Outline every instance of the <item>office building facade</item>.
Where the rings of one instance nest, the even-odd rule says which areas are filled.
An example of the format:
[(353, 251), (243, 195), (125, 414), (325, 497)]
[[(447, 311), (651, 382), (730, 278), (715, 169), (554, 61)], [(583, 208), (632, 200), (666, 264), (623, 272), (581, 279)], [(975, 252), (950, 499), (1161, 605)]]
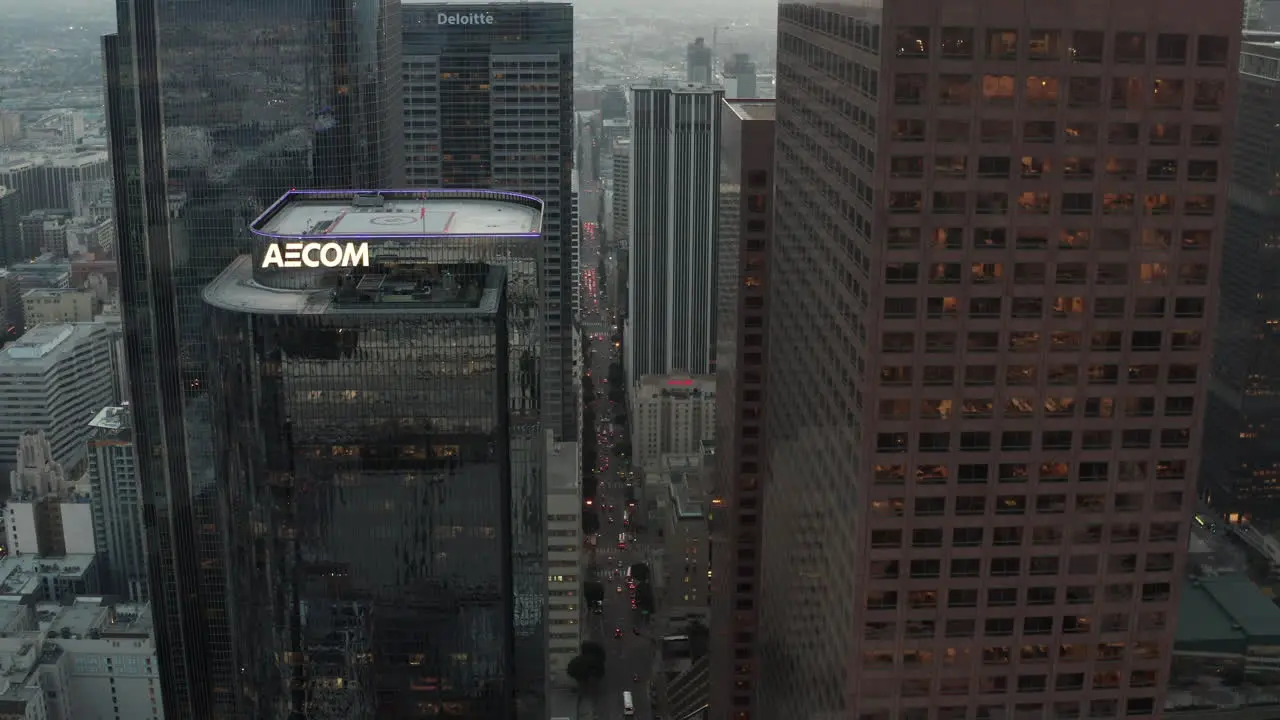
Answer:
[(1265, 523), (1280, 516), (1280, 450), (1273, 438), (1274, 428), (1280, 427), (1280, 378), (1276, 369), (1280, 360), (1280, 340), (1269, 330), (1280, 308), (1280, 210), (1271, 199), (1280, 159), (1272, 149), (1280, 139), (1280, 49), (1269, 41), (1248, 42), (1246, 37), (1240, 59), (1240, 95), (1230, 200), (1221, 279), (1221, 296), (1205, 429), (1205, 459), (1201, 467), (1202, 493), (1216, 509)]
[(573, 73), (573, 17), (571, 4), (542, 2), (461, 4), (404, 2), (404, 121), (407, 185), (416, 188), (483, 188), (526, 193), (542, 199), (546, 205), (544, 302), (545, 354), (540, 359), (544, 419), (562, 441), (576, 439), (577, 420), (573, 412), (577, 383), (572, 375), (573, 303), (571, 195), (574, 152)]
[(35, 327), (0, 351), (0, 396), (5, 397), (5, 412), (0, 418), (0, 473), (18, 467), (18, 453), (24, 433), (35, 430), (45, 431), (52, 448), (53, 458), (72, 474), (82, 471), (86, 458), (87, 423), (101, 406), (111, 401), (113, 390), (108, 332), (104, 326), (94, 323), (40, 325)]
[[(239, 257), (203, 293), (212, 310), (218, 474), (225, 479), (231, 612), (245, 652), (241, 691), (255, 718), (377, 718), (451, 714), (469, 718), (515, 717), (528, 699), (518, 683), (517, 627), (546, 596), (545, 574), (532, 596), (517, 588), (514, 546), (540, 538), (545, 501), (523, 504), (518, 494), (540, 476), (542, 465), (533, 364), (539, 335), (540, 201), (527, 196), (483, 191), (361, 193), (289, 192), (249, 228), (257, 235), (252, 255)], [(546, 642), (538, 636), (537, 653), (520, 671), (540, 677)], [(263, 546), (261, 527), (277, 529)]]
[(629, 393), (633, 466), (650, 470), (659, 466), (665, 455), (687, 455), (697, 453), (702, 443), (715, 439), (716, 378), (712, 376), (669, 375), (665, 376), (646, 376), (639, 378)]
[(908, 0), (883, 6), (793, 3), (780, 5), (774, 239), (770, 255), (765, 441), (768, 451), (760, 601), (758, 716), (895, 718), (1162, 716), (1195, 496), (1229, 171), (1241, 10), (1239, 2), (1205, 6), (1184, 0), (1145, 0), (1102, 7), (1085, 1), (952, 4), (938, 0)]
[(93, 526), (102, 584), (108, 593), (136, 602), (146, 602), (149, 594), (144, 546), (143, 501), (137, 468), (138, 464), (131, 426), (131, 411), (128, 405), (103, 407), (90, 423), (89, 458), (89, 487), (93, 517)]
[(401, 186), (403, 182), (400, 80), (400, 4), (391, 0), (298, 3), (293, 0), (235, 0), (216, 4), (120, 0), (117, 32), (103, 39), (107, 119), (114, 189), (118, 255), (135, 439), (139, 447), (160, 449), (138, 457), (149, 525), (146, 547), (166, 715), (191, 719), (244, 717), (235, 706), (238, 663), (223, 600), (226, 587), (210, 437), (204, 311), (199, 292), (249, 244), (248, 223), (290, 187), (336, 188)]
[(676, 373), (706, 374), (712, 371), (714, 360), (716, 272), (715, 241), (718, 229), (719, 189), (720, 117), (722, 88), (688, 85), (677, 87), (633, 87), (634, 107), (628, 185), (628, 238), (631, 244), (626, 354), (628, 378)]
[(725, 63), (722, 74), (726, 97), (736, 99), (750, 99), (759, 97), (757, 85), (757, 66), (747, 53), (735, 53), (729, 61)]
[(712, 609), (710, 627), (710, 718), (729, 720), (743, 712), (751, 713), (758, 668), (757, 653), (759, 572), (763, 489), (767, 452), (763, 444), (764, 367), (767, 311), (768, 256), (773, 224), (772, 213), (759, 200), (773, 196), (775, 106), (772, 101), (725, 101), (722, 118), (721, 194), (733, 202), (723, 202), (719, 242), (721, 263), (717, 327), (716, 464), (712, 495), (719, 501), (712, 530)]

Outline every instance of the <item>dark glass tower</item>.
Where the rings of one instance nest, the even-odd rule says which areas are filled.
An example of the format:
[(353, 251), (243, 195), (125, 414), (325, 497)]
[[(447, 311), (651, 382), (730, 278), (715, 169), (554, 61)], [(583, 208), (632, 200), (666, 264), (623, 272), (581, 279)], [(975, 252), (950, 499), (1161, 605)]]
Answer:
[[(1276, 323), (1280, 316), (1280, 141), (1280, 49), (1266, 40), (1241, 44), (1240, 104), (1236, 117), (1236, 137), (1220, 287), (1221, 291), (1204, 437), (1205, 453), (1201, 468), (1202, 492), (1217, 510), (1238, 514), (1269, 527), (1280, 520), (1280, 445), (1275, 434), (1280, 427), (1280, 336)], [(1185, 301), (1180, 300), (1175, 313), (1186, 314)]]
[(522, 429), (536, 414), (536, 384), (528, 362), (539, 339), (538, 264), (542, 203), (526, 196), (479, 192), (289, 193), (251, 225), (253, 252), (236, 259), (208, 287), (214, 459), (227, 518), (228, 603), (241, 671), (237, 692), (254, 720), (375, 720), (445, 716), (477, 720), (516, 718), (517, 670), (513, 552), (513, 478), (537, 473), (537, 457)]
[(118, 32), (104, 39), (108, 118), (115, 188), (116, 225), (128, 363), (141, 475), (151, 590), (166, 716), (185, 719), (255, 718), (236, 704), (239, 659), (225, 600), (224, 529), (215, 501), (201, 288), (249, 246), (248, 223), (289, 187), (362, 187), (398, 184), (401, 180), (399, 3), (391, 0), (225, 0), (213, 3), (184, 0), (118, 0)]

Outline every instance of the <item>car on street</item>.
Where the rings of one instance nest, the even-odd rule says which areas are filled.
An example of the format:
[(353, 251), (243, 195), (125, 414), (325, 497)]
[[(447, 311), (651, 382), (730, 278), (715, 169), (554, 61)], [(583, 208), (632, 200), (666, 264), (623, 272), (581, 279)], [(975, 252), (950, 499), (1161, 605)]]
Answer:
[(623, 632), (621, 628), (615, 628), (615, 633), (614, 638), (619, 639), (623, 637)]
[(617, 586), (616, 591), (619, 595), (620, 594), (623, 592), (622, 586)]

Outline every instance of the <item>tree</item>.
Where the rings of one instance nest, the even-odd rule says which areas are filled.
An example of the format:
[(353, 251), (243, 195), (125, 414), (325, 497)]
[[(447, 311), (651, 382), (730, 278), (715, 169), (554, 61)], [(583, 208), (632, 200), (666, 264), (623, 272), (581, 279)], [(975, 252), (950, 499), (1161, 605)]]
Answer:
[(648, 583), (651, 578), (651, 572), (649, 566), (645, 563), (637, 563), (632, 566), (631, 570), (633, 579), (638, 583)]
[(630, 456), (632, 448), (630, 443), (626, 440), (622, 440), (613, 445), (613, 453), (615, 456), (624, 457)]
[(598, 513), (593, 508), (588, 508), (583, 511), (582, 518), (582, 529), (585, 534), (590, 535), (597, 533), (600, 529), (600, 522)]
[(588, 603), (602, 603), (604, 599), (604, 587), (602, 583), (598, 581), (585, 581), (583, 587), (584, 597)]
[(696, 661), (707, 654), (709, 646), (709, 630), (705, 624), (699, 619), (694, 619), (685, 626), (685, 634), (689, 637), (691, 659)]
[(644, 614), (649, 615), (655, 611), (655, 599), (652, 587), (648, 582), (637, 582), (636, 600), (638, 609)]
[(625, 426), (627, 423), (627, 417), (625, 413), (621, 413), (613, 416), (613, 423), (620, 426)]
[(590, 655), (583, 653), (574, 657), (567, 667), (568, 674), (581, 686), (586, 686), (600, 681), (605, 676), (605, 666), (603, 656)]
[(623, 386), (625, 385), (625, 373), (622, 364), (618, 362), (612, 362), (608, 368), (608, 380), (609, 384)]
[(584, 447), (582, 453), (582, 475), (585, 477), (589, 475), (593, 475), (596, 471), (597, 457), (595, 447), (587, 448)]
[(593, 473), (584, 475), (582, 490), (584, 504), (589, 500), (594, 501), (598, 491), (598, 477)]
[(591, 641), (583, 642), (580, 648), (580, 653), (584, 656), (591, 658), (598, 659), (601, 665), (605, 664), (606, 654), (605, 648), (600, 643)]
[(624, 404), (626, 399), (625, 391), (621, 385), (611, 385), (608, 396), (608, 399), (613, 402), (619, 404)]

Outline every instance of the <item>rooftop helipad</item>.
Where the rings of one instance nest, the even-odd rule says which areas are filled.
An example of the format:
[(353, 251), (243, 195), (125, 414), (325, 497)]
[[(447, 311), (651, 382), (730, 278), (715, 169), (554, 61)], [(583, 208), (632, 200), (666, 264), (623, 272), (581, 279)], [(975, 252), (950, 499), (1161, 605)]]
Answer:
[(439, 235), (444, 236), (525, 235), (541, 232), (541, 203), (527, 196), (485, 191), (435, 191), (423, 194), (406, 191), (384, 191), (376, 193), (354, 193), (346, 196), (333, 192), (314, 193), (294, 191), (286, 195), (252, 225), (255, 233), (279, 237), (347, 238)]

